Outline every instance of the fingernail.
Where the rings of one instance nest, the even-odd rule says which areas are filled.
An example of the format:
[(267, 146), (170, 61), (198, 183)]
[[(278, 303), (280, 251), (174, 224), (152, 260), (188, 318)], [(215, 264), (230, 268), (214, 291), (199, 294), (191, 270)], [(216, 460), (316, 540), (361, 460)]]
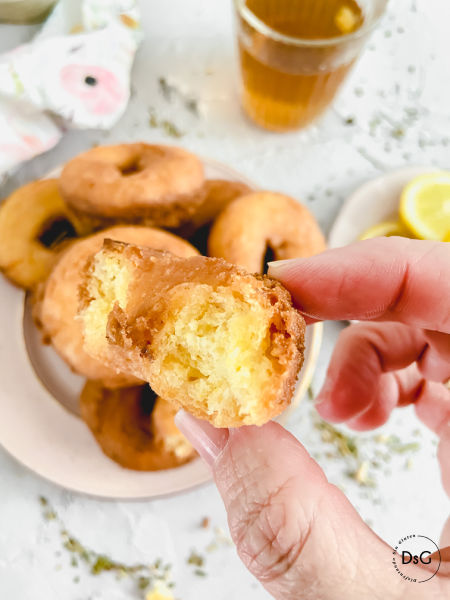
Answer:
[(292, 266), (298, 263), (299, 259), (286, 259), (288, 260), (283, 260), (268, 262), (268, 275), (276, 278), (278, 277)]
[(197, 419), (182, 409), (175, 415), (175, 423), (178, 428), (185, 436), (209, 466), (212, 468), (217, 458), (227, 443), (229, 434), (227, 429), (216, 428), (206, 421)]

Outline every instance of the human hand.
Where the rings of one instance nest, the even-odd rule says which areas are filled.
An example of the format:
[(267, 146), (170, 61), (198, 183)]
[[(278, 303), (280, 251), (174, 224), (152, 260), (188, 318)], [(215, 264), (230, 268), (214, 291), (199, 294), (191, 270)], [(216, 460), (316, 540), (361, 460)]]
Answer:
[[(450, 496), (450, 392), (443, 384), (450, 376), (450, 244), (392, 238), (371, 240), (340, 249), (327, 251), (315, 257), (272, 264), (269, 274), (278, 279), (290, 290), (297, 305), (309, 322), (321, 319), (357, 319), (366, 322), (350, 326), (341, 335), (329, 366), (326, 382), (318, 398), (317, 410), (325, 418), (361, 430), (377, 427), (386, 421), (394, 408), (415, 402), (416, 414), (441, 437), (438, 450), (444, 487)], [(217, 429), (182, 412), (177, 415), (177, 424), (210, 466), (227, 511), (231, 534), (244, 563), (276, 599), (351, 600), (365, 598), (395, 599), (399, 598), (426, 599), (450, 597), (450, 548), (441, 549), (442, 563), (438, 574), (423, 586), (416, 586), (402, 580), (392, 567), (392, 549), (370, 530), (340, 491), (328, 482), (323, 472), (298, 441), (276, 423), (230, 430)], [(441, 546), (450, 544), (450, 519), (441, 537)], [(423, 570), (417, 566), (418, 578), (424, 579)]]

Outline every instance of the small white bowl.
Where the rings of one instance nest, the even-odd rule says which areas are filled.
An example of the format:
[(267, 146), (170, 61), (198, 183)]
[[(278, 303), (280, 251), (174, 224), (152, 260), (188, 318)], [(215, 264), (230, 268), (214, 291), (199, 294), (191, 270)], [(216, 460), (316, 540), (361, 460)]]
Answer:
[(369, 228), (383, 221), (397, 217), (400, 197), (403, 188), (414, 178), (420, 175), (437, 171), (434, 167), (421, 167), (413, 166), (386, 173), (364, 184), (354, 191), (344, 203), (333, 225), (328, 239), (329, 247), (337, 247), (344, 246), (358, 240), (361, 234)]

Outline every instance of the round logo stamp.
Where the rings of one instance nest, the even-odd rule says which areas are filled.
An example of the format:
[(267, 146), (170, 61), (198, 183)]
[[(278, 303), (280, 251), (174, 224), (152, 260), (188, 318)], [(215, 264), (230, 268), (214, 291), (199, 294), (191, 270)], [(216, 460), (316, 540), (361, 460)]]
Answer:
[[(400, 539), (393, 549), (393, 553), (392, 564), (399, 575), (406, 581), (414, 583), (422, 583), (430, 580), (438, 572), (441, 562), (441, 557), (439, 548), (435, 542), (426, 536), (415, 534), (411, 534)], [(428, 569), (423, 571), (419, 580), (417, 567), (428, 567)], [(430, 555), (436, 554), (433, 558)], [(432, 564), (432, 569), (428, 566)]]

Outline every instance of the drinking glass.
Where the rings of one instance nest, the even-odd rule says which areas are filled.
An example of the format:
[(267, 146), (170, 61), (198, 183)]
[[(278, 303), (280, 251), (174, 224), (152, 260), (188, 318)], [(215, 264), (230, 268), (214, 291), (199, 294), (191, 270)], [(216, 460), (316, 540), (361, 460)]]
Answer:
[(360, 53), (362, 48), (384, 11), (388, 0), (234, 0), (241, 76), (241, 94), (244, 110), (255, 123), (267, 129), (277, 131), (288, 131), (304, 127), (319, 117), (330, 104)]

